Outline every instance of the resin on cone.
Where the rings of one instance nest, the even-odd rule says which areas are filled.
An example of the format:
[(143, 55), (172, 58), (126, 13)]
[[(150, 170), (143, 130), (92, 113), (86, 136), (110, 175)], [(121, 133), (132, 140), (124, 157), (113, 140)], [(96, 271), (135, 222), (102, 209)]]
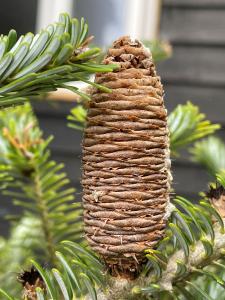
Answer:
[(96, 89), (92, 92), (83, 144), (83, 196), (85, 231), (89, 244), (105, 261), (113, 276), (133, 277), (137, 275), (145, 261), (145, 249), (154, 248), (159, 240), (163, 238), (166, 223), (170, 186), (170, 170), (169, 145), (167, 119), (167, 112), (164, 106), (163, 95), (163, 89), (160, 78), (156, 74), (155, 68), (150, 52), (137, 40), (133, 40), (126, 35), (115, 41), (109, 50), (103, 64), (109, 64), (113, 63), (118, 65), (118, 69), (113, 72), (97, 74), (94, 81), (111, 89), (112, 93), (105, 93)]

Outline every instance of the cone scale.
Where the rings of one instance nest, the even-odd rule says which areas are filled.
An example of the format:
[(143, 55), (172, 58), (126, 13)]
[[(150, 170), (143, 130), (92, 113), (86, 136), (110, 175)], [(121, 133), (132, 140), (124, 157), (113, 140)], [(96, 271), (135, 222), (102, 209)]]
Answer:
[(135, 277), (145, 262), (145, 250), (156, 246), (157, 242), (163, 237), (167, 217), (167, 209), (169, 201), (170, 179), (170, 167), (167, 119), (167, 112), (164, 106), (163, 95), (163, 88), (159, 77), (157, 76), (150, 52), (137, 40), (133, 40), (126, 36), (114, 42), (103, 62), (106, 64), (113, 63), (118, 65), (118, 69), (113, 72), (97, 74), (95, 81), (111, 89), (112, 93), (105, 93), (95, 89), (92, 93), (83, 143), (83, 196), (85, 231), (89, 246), (103, 258), (111, 272), (113, 276)]

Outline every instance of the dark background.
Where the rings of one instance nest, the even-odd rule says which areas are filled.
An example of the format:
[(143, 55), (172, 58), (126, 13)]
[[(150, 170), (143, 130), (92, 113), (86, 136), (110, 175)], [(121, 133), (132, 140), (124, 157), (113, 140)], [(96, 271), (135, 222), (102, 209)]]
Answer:
[[(172, 58), (159, 64), (158, 71), (162, 78), (166, 92), (165, 103), (170, 112), (178, 103), (185, 103), (189, 100), (200, 106), (202, 112), (206, 113), (209, 119), (214, 122), (222, 123), (222, 130), (218, 133), (225, 141), (225, 133), (224, 129), (225, 123), (224, 117), (225, 105), (225, 0), (172, 0), (164, 0), (163, 4), (160, 28), (161, 38), (168, 40), (173, 44), (173, 54)], [(53, 158), (60, 162), (64, 162), (72, 185), (77, 187), (77, 199), (81, 198), (80, 178), (81, 170), (80, 158), (82, 133), (67, 128), (66, 116), (74, 105), (63, 103), (50, 104), (45, 101), (33, 104), (41, 126), (46, 136), (54, 134), (55, 138), (51, 145)], [(188, 155), (184, 152), (184, 155), (172, 162), (175, 188), (177, 193), (186, 196), (190, 199), (196, 199), (198, 192), (207, 189), (207, 183), (210, 179), (205, 170), (188, 159)], [(1, 33), (6, 33), (10, 28), (15, 28), (20, 34), (35, 30), (35, 24), (37, 5), (37, 1), (33, 0), (8, 0), (1, 3), (0, 20)], [(81, 4), (76, 6), (76, 14), (91, 20), (89, 24), (97, 38), (97, 41), (101, 42), (101, 33), (98, 29), (107, 17), (94, 18), (98, 9), (97, 4), (111, 2), (96, 0), (91, 0), (97, 6), (87, 10), (89, 0), (85, 0)], [(17, 210), (10, 205), (10, 199), (1, 198), (0, 219), (1, 233), (7, 231), (7, 223), (3, 221), (3, 217), (8, 213)]]
[[(160, 64), (158, 70), (162, 77), (166, 93), (165, 102), (169, 111), (179, 103), (184, 103), (189, 100), (198, 105), (211, 121), (218, 122), (222, 125), (222, 129), (218, 134), (225, 142), (225, 130), (224, 132), (225, 120), (224, 116), (225, 110), (225, 5), (225, 0), (164, 0), (163, 5), (160, 30), (161, 38), (169, 40), (173, 46), (173, 54), (172, 58)], [(197, 165), (187, 160), (187, 155), (173, 162), (174, 180), (176, 191), (189, 197), (194, 197), (199, 191), (206, 190), (209, 178), (204, 170)]]

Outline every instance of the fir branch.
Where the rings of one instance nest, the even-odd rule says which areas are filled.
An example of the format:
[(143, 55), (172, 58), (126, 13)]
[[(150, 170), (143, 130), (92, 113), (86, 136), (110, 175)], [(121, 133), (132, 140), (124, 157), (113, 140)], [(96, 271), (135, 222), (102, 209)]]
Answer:
[[(62, 244), (62, 250), (56, 252), (57, 265), (59, 266), (60, 270), (55, 268), (49, 270), (43, 267), (34, 260), (31, 261), (36, 269), (36, 273), (43, 284), (39, 291), (41, 293), (44, 300), (56, 299), (54, 300), (62, 299), (66, 300), (73, 299), (80, 299), (89, 292), (92, 300), (97, 300), (95, 285), (104, 285), (105, 279), (102, 273), (103, 267), (96, 257), (84, 247), (70, 241), (64, 241)], [(24, 279), (24, 271), (20, 277), (20, 278)], [(24, 286), (24, 280), (22, 280), (23, 285), (26, 292), (26, 286)], [(31, 287), (31, 291), (33, 292), (32, 286), (28, 285)]]
[(213, 133), (220, 128), (220, 124), (213, 124), (209, 121), (205, 119), (205, 115), (199, 112), (199, 108), (191, 103), (192, 102), (188, 102), (184, 105), (179, 105), (175, 108), (173, 112), (170, 113), (168, 120), (168, 124), (170, 132), (170, 148), (173, 154), (177, 154), (178, 150), (192, 143), (197, 140)]
[(29, 105), (27, 105), (14, 109), (10, 109), (0, 112), (1, 119), (0, 124), (1, 132), (0, 137), (1, 169), (3, 174), (1, 179), (2, 187), (2, 193), (10, 197), (14, 200), (14, 204), (22, 207), (25, 212), (29, 212), (40, 219), (42, 231), (44, 238), (44, 245), (40, 245), (40, 248), (44, 246), (45, 255), (49, 262), (54, 266), (55, 254), (59, 242), (68, 237), (71, 241), (80, 240), (83, 233), (82, 228), (80, 204), (73, 203), (74, 199), (74, 189), (69, 186), (69, 180), (64, 172), (62, 172), (63, 165), (55, 163), (51, 158), (48, 146), (52, 138), (44, 140), (42, 136), (42, 132), (39, 128), (36, 119), (33, 114)]
[(68, 127), (75, 129), (82, 130), (83, 130), (87, 115), (87, 112), (82, 105), (77, 105), (77, 106), (73, 108), (70, 112), (71, 113), (67, 118), (68, 122), (69, 120)]
[(208, 171), (209, 173), (215, 177), (217, 173), (218, 173), (222, 170), (225, 169), (225, 145), (223, 141), (219, 138), (215, 136), (211, 136), (213, 137), (208, 137), (208, 138), (201, 141), (195, 143), (193, 148), (189, 151), (191, 152), (193, 161), (197, 162), (204, 166)]
[(45, 29), (36, 34), (28, 33), (18, 38), (15, 30), (11, 30), (8, 35), (0, 35), (0, 106), (3, 107), (22, 103), (32, 96), (37, 96), (43, 93), (55, 90), (64, 83), (71, 81), (76, 81), (79, 74), (79, 80), (85, 81), (92, 72), (105, 72), (112, 71), (114, 66), (105, 66), (96, 64), (93, 59), (100, 53), (100, 49), (96, 47), (90, 50), (88, 46), (91, 39), (88, 35), (88, 26), (82, 17), (80, 22), (76, 19), (70, 18), (68, 14), (62, 13), (59, 17), (58, 22), (50, 25)]
[[(190, 277), (193, 272), (196, 272), (196, 269), (200, 268), (201, 269), (206, 266), (211, 264), (215, 260), (219, 259), (223, 256), (223, 252), (225, 245), (225, 235), (218, 223), (216, 223), (213, 228), (215, 233), (215, 238), (212, 247), (213, 252), (211, 256), (207, 257), (204, 253), (205, 253), (205, 249), (201, 241), (199, 241), (195, 244), (188, 257), (186, 257), (183, 250), (178, 250), (170, 257), (167, 265), (165, 271), (163, 271), (160, 279), (157, 283), (161, 289), (171, 291), (173, 290), (173, 284), (181, 283), (182, 281), (185, 285), (187, 278), (185, 277)], [(178, 266), (177, 262), (179, 261), (185, 265), (187, 274), (180, 279), (177, 274)], [(211, 238), (208, 236), (206, 237), (209, 239)], [(225, 219), (224, 222), (225, 225)]]
[(36, 171), (35, 169), (34, 175), (35, 173), (34, 180), (34, 194), (36, 202), (36, 204), (39, 209), (40, 216), (41, 220), (42, 230), (44, 234), (45, 242), (46, 240), (48, 259), (52, 266), (53, 265), (55, 264), (55, 253), (54, 255), (55, 250), (54, 241), (52, 231), (52, 227), (53, 225), (50, 218), (49, 217), (49, 210), (47, 206), (47, 204), (44, 197), (45, 197), (43, 193), (41, 181), (40, 174), (38, 167), (35, 166)]

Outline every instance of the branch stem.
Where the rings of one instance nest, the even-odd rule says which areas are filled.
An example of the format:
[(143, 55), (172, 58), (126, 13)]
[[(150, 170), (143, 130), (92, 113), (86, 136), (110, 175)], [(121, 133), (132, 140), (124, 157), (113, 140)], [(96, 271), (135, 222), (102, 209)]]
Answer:
[[(183, 250), (177, 250), (170, 258), (166, 268), (162, 273), (162, 276), (156, 284), (160, 286), (161, 290), (167, 291), (169, 292), (173, 290), (173, 285), (176, 283), (182, 284), (182, 281), (185, 285), (185, 282), (188, 278), (196, 269), (206, 267), (204, 266), (210, 265), (213, 261), (218, 259), (222, 257), (224, 253), (225, 243), (225, 235), (218, 223), (215, 223), (214, 226), (215, 238), (213, 244), (213, 254), (209, 257), (206, 256), (204, 247), (201, 241), (197, 241), (192, 250), (191, 248), (189, 257), (185, 258)], [(99, 300), (114, 300), (118, 299), (122, 300), (129, 299), (135, 300), (136, 299), (144, 299), (145, 295), (140, 296), (140, 294), (136, 294), (132, 293), (133, 287), (143, 288), (147, 288), (152, 282), (153, 277), (154, 279), (154, 274), (150, 272), (149, 276), (145, 277), (141, 275), (134, 281), (116, 278), (111, 279), (108, 290), (105, 293), (99, 290), (98, 297)], [(181, 279), (176, 275), (177, 269), (177, 261), (185, 262), (184, 263), (187, 269), (187, 273)], [(209, 236), (205, 237), (210, 240)], [(89, 300), (88, 296), (86, 299)], [(225, 225), (225, 218), (224, 223)]]
[(34, 184), (34, 188), (36, 197), (35, 198), (40, 215), (41, 222), (42, 224), (42, 228), (47, 246), (47, 252), (48, 260), (51, 264), (53, 266), (55, 262), (55, 252), (53, 238), (51, 229), (51, 225), (48, 214), (48, 209), (44, 200), (43, 193), (41, 185), (40, 176), (37, 168), (35, 168)]
[[(182, 280), (186, 280), (189, 275), (194, 272), (196, 268), (202, 268), (208, 265), (215, 260), (220, 258), (223, 254), (223, 250), (225, 246), (225, 234), (221, 230), (220, 226), (216, 223), (214, 226), (215, 238), (213, 244), (213, 254), (209, 257), (206, 256), (204, 247), (201, 241), (196, 242), (193, 249), (190, 249), (190, 254), (188, 258), (185, 258), (184, 252), (181, 250), (176, 251), (169, 260), (166, 268), (163, 272), (159, 282), (158, 283), (162, 289), (169, 291), (173, 290), (173, 284), (177, 281), (177, 277), (176, 273), (177, 269), (177, 261), (183, 261), (187, 269), (187, 275), (182, 278)], [(209, 241), (211, 239), (208, 237)], [(225, 224), (225, 219), (224, 222)]]

